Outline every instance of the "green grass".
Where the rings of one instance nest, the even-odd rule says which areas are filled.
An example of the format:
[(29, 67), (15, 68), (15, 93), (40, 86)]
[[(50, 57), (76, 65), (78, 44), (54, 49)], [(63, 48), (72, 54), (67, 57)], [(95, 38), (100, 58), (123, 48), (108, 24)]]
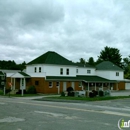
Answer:
[[(23, 96), (20, 94), (10, 94), (10, 97), (25, 97), (38, 96), (42, 96), (39, 94), (24, 94)], [(4, 95), (2, 92), (2, 94), (0, 93), (1, 96), (9, 96), (9, 94)]]
[(119, 99), (130, 98), (130, 96), (111, 96), (107, 97), (96, 97), (92, 98), (86, 97), (47, 97), (47, 99), (53, 99), (56, 100), (54, 99), (63, 100), (75, 100), (88, 101), (97, 101), (106, 100), (110, 100)]

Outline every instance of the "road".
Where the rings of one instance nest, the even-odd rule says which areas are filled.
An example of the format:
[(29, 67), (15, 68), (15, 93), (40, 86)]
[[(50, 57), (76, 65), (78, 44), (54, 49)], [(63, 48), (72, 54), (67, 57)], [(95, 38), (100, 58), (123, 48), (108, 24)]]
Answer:
[(130, 118), (130, 99), (106, 101), (89, 102), (81, 103), (52, 102), (42, 101), (38, 101), (29, 99), (17, 98), (8, 98), (0, 97), (0, 130), (119, 130), (117, 124), (118, 124), (118, 120), (122, 118), (126, 120), (127, 122)]

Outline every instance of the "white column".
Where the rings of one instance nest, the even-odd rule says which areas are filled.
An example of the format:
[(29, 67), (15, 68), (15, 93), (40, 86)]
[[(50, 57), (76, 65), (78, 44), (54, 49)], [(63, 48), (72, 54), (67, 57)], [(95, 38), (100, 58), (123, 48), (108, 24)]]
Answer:
[(96, 82), (95, 84), (95, 92), (96, 90)]
[(60, 85), (56, 87), (58, 87), (58, 94), (60, 94)]
[(102, 92), (103, 90), (103, 82), (102, 84)]
[(89, 82), (88, 84), (88, 98), (89, 96)]
[(24, 77), (24, 89), (26, 89), (26, 79)]
[(108, 87), (109, 89), (110, 95), (111, 97), (111, 89), (110, 82)]
[(13, 90), (15, 90), (15, 77), (14, 79), (14, 83)]
[[(12, 76), (11, 79), (11, 84), (13, 84), (12, 81)], [(11, 85), (11, 89), (12, 91), (12, 87)]]
[[(60, 81), (58, 86), (57, 86), (58, 90), (58, 94), (60, 94)], [(57, 85), (57, 83), (55, 84)]]
[(81, 80), (81, 85), (83, 91), (83, 85)]

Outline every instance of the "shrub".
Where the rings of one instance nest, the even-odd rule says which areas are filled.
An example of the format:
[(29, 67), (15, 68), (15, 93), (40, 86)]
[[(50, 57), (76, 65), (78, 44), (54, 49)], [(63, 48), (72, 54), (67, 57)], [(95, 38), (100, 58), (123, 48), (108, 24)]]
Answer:
[(95, 96), (93, 92), (90, 92), (89, 95), (90, 98), (93, 98)]
[(74, 91), (72, 87), (68, 87), (67, 89), (67, 93), (68, 92)]
[(12, 91), (11, 90), (10, 88), (6, 89), (5, 92), (6, 94)]
[(65, 93), (63, 92), (61, 92), (61, 96), (64, 97), (65, 97)]
[(2, 95), (3, 94), (3, 90), (0, 89), (0, 95)]
[(71, 87), (69, 87), (67, 88), (68, 96), (74, 96), (74, 92), (71, 92), (75, 90)]
[(68, 96), (72, 96), (73, 97), (74, 96), (74, 92), (68, 92)]
[(98, 91), (94, 90), (92, 90), (93, 93), (95, 97), (98, 95)]
[(36, 90), (35, 86), (30, 86), (27, 91), (27, 94), (36, 94), (37, 93)]
[(100, 90), (99, 93), (99, 95), (100, 97), (104, 96), (104, 92)]

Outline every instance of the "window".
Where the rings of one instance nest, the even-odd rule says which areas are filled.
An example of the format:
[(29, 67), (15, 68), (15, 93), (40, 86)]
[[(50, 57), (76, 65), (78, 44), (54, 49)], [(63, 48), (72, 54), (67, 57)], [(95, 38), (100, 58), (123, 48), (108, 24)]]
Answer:
[(66, 69), (66, 75), (69, 75), (69, 69)]
[(87, 70), (87, 73), (90, 74), (91, 72), (91, 70)]
[(61, 85), (60, 84), (59, 82), (56, 82), (56, 85), (57, 87)]
[(119, 72), (116, 72), (116, 76), (119, 76)]
[(35, 74), (37, 72), (37, 68), (35, 66), (34, 70)]
[(53, 83), (51, 82), (49, 82), (49, 88), (52, 88), (53, 87)]
[(41, 72), (41, 67), (39, 67), (39, 72)]
[(39, 85), (39, 81), (35, 81), (35, 85)]
[(60, 68), (60, 74), (63, 75), (63, 68)]
[(78, 69), (76, 69), (76, 73), (78, 73)]

